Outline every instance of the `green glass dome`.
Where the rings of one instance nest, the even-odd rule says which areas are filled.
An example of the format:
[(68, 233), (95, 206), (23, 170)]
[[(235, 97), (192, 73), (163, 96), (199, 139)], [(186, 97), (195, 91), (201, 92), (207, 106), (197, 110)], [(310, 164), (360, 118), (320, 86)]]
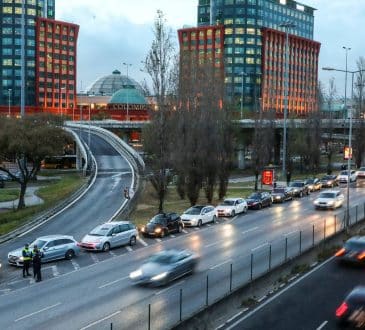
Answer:
[(140, 104), (144, 105), (147, 104), (146, 100), (140, 91), (137, 89), (132, 85), (124, 85), (123, 88), (114, 93), (110, 101), (109, 100), (109, 104)]

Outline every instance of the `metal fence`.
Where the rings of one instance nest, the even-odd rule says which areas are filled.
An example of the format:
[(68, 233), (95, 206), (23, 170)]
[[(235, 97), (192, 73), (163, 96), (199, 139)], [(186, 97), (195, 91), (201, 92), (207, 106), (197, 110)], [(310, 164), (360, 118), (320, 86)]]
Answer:
[[(163, 329), (168, 329), (191, 317), (198, 312), (228, 295), (234, 291), (248, 284), (263, 275), (293, 259), (336, 234), (344, 230), (345, 209), (335, 216), (327, 216), (308, 224), (297, 231), (294, 231), (287, 236), (262, 245), (244, 256), (236, 258), (216, 268), (203, 272), (199, 272), (192, 278), (187, 278), (172, 284), (151, 295), (151, 291), (146, 288), (146, 297), (140, 301), (121, 309), (116, 315), (108, 318), (102, 323), (97, 323), (97, 329), (144, 329), (148, 330)], [(350, 226), (354, 225), (365, 218), (365, 204), (353, 206), (350, 210)], [(189, 286), (184, 286), (183, 280), (189, 281)]]

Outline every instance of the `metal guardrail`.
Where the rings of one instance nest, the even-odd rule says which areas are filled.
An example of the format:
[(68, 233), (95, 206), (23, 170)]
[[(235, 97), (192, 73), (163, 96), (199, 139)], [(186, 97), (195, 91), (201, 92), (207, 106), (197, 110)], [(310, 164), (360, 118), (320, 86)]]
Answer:
[(64, 128), (68, 133), (72, 134), (73, 137), (76, 142), (76, 143), (79, 148), (82, 155), (85, 160), (85, 162), (83, 168), (83, 172), (84, 176), (86, 175), (87, 165), (88, 167), (89, 159), (88, 154), (85, 148), (85, 146), (82, 142), (78, 134), (71, 129), (67, 127), (64, 127)]

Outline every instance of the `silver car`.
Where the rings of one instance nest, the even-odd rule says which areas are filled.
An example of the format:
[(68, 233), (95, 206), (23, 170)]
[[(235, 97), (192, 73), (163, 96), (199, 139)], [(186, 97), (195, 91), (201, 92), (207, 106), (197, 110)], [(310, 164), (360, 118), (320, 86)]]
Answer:
[[(28, 246), (31, 252), (36, 244), (42, 255), (42, 262), (46, 262), (54, 260), (63, 259), (72, 259), (74, 256), (79, 254), (80, 250), (78, 243), (72, 236), (62, 235), (51, 235), (47, 236), (43, 236), (38, 238)], [(16, 250), (12, 251), (8, 253), (8, 263), (15, 266), (19, 266), (19, 267), (23, 265), (23, 260), (22, 253), (23, 247)]]
[(137, 230), (133, 224), (128, 221), (121, 221), (117, 222), (110, 222), (100, 225), (96, 227), (88, 234), (81, 239), (80, 247), (88, 250), (101, 251), (107, 251), (111, 248), (119, 246), (128, 244), (132, 246), (136, 244), (137, 234), (138, 234)]

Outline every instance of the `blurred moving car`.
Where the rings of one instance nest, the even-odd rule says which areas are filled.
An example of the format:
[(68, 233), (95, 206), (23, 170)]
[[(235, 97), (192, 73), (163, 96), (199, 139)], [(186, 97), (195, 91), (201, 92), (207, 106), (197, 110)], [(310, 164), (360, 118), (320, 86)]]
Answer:
[(193, 273), (198, 263), (198, 256), (194, 253), (188, 250), (165, 250), (152, 255), (142, 266), (135, 271), (131, 272), (129, 276), (132, 281), (136, 284), (142, 284), (154, 286), (158, 286), (165, 285), (185, 275)]
[[(80, 250), (78, 243), (72, 236), (62, 235), (50, 235), (44, 236), (38, 238), (29, 245), (31, 252), (36, 244), (38, 248), (43, 255), (42, 258), (42, 262), (48, 262), (54, 260), (62, 259), (66, 259), (70, 260), (75, 256), (79, 254)], [(23, 265), (23, 260), (22, 253), (23, 247), (8, 253), (8, 263), (15, 266), (19, 266), (19, 267)]]
[(365, 263), (365, 236), (354, 236), (347, 240), (342, 248), (335, 253), (335, 256), (339, 262), (360, 263), (362, 264)]
[(272, 204), (272, 197), (270, 193), (266, 192), (254, 192), (246, 199), (247, 203), (249, 209), (260, 209), (263, 207), (270, 207)]
[(339, 328), (348, 329), (364, 329), (365, 321), (365, 286), (357, 286), (349, 293), (341, 304), (336, 310), (335, 314)]
[(233, 217), (237, 214), (242, 213), (246, 213), (248, 208), (248, 206), (246, 200), (242, 198), (227, 198), (220, 204), (216, 207), (216, 213), (218, 217), (222, 217), (229, 216)]
[(177, 213), (172, 212), (170, 213), (163, 213), (155, 215), (146, 225), (142, 226), (141, 231), (144, 236), (148, 236), (163, 237), (172, 232), (176, 232), (180, 233), (184, 228), (184, 224), (180, 217)]
[(302, 197), (305, 195), (309, 195), (310, 192), (308, 186), (305, 181), (297, 180), (290, 182), (289, 187), (292, 188), (292, 193), (294, 197)]
[(181, 216), (181, 220), (183, 221), (185, 227), (186, 226), (196, 226), (201, 227), (203, 224), (216, 221), (216, 214), (214, 206), (208, 205), (196, 205), (192, 207), (191, 207), (184, 212)]
[(316, 191), (321, 190), (322, 186), (322, 183), (319, 178), (309, 178), (311, 179), (307, 179), (305, 182), (308, 186), (309, 191), (312, 192)]
[(350, 170), (350, 175), (349, 177), (349, 172), (346, 170), (342, 171), (341, 171), (337, 178), (338, 183), (347, 183), (349, 178), (350, 180), (350, 182), (356, 182), (357, 178), (357, 176), (355, 170)]
[(282, 203), (285, 201), (292, 200), (293, 198), (293, 196), (292, 189), (287, 187), (277, 187), (272, 190), (271, 194), (273, 202), (274, 203)]
[(328, 191), (321, 192), (318, 197), (314, 200), (314, 205), (316, 209), (335, 209), (342, 206), (344, 201), (344, 195), (338, 190), (326, 190)]
[(336, 180), (337, 178), (337, 176), (335, 175), (325, 175), (325, 176), (321, 178), (322, 188), (332, 188), (338, 185)]
[(356, 172), (357, 178), (365, 178), (365, 167), (360, 167)]
[(128, 221), (120, 221), (116, 222), (111, 222), (105, 223), (96, 227), (88, 234), (83, 237), (79, 245), (81, 248), (89, 250), (108, 251), (112, 248), (119, 246), (128, 244), (132, 246), (136, 244), (138, 232), (134, 225)]

